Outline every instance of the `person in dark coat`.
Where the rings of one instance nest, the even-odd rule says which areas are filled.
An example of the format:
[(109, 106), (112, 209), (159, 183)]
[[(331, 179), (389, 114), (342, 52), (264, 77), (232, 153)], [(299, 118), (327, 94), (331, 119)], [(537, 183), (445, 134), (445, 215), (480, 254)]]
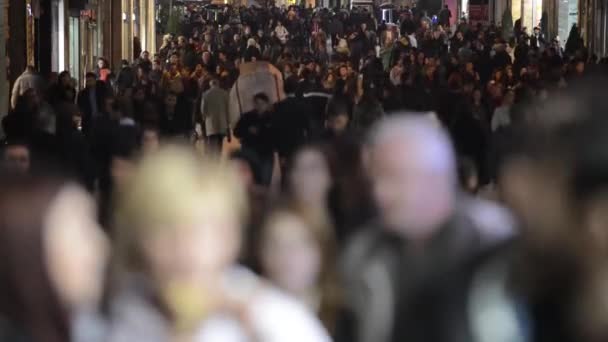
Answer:
[(242, 115), (234, 129), (234, 135), (240, 140), (243, 151), (254, 154), (260, 161), (261, 184), (266, 186), (270, 184), (272, 176), (275, 146), (274, 137), (274, 130), (272, 126), (272, 109), (269, 98), (266, 94), (260, 93), (254, 96), (255, 109)]
[(467, 288), (452, 281), (482, 249), (483, 230), (477, 228), (466, 212), (459, 207), (455, 158), (449, 138), (433, 121), (423, 116), (405, 115), (390, 117), (378, 125), (372, 133), (369, 149), (372, 194), (378, 207), (378, 217), (352, 237), (346, 250), (343, 267), (350, 296), (347, 300), (357, 318), (357, 342), (409, 341), (470, 341), (465, 300)]
[(82, 131), (86, 137), (90, 136), (94, 122), (99, 119), (103, 111), (105, 100), (108, 95), (107, 89), (104, 83), (99, 80), (98, 82), (94, 73), (87, 73), (86, 78), (86, 83), (85, 87), (78, 95), (77, 103), (80, 109), (82, 116)]
[(310, 124), (308, 116), (311, 109), (308, 102), (304, 98), (295, 96), (295, 92), (297, 85), (297, 81), (293, 78), (286, 80), (285, 87), (286, 99), (278, 103), (272, 118), (274, 134), (276, 141), (277, 150), (282, 166), (286, 163), (301, 146), (304, 145), (310, 135)]
[(177, 94), (169, 93), (165, 96), (162, 109), (160, 112), (160, 127), (161, 135), (170, 138), (174, 137), (187, 138), (189, 133), (193, 130), (193, 120), (191, 112), (185, 109), (187, 107), (182, 99)]

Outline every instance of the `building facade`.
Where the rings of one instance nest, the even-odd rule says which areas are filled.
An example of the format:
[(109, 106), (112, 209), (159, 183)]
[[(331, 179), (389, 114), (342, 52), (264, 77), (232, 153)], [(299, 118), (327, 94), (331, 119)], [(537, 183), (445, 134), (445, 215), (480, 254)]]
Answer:
[[(119, 66), (122, 59), (132, 60), (140, 49), (154, 51), (156, 47), (155, 5), (153, 0), (0, 0), (0, 7), (4, 15), (0, 24), (2, 31), (0, 38), (1, 47), (0, 55), (7, 53), (9, 58), (0, 58), (0, 68), (11, 84), (23, 71), (27, 65), (34, 65), (44, 77), (66, 70), (82, 85), (85, 73), (95, 69), (99, 57), (106, 57), (113, 68)], [(1, 81), (0, 90), (4, 95), (7, 86)], [(11, 61), (7, 72), (3, 65)], [(1, 96), (0, 103), (2, 107), (5, 96)], [(7, 43), (11, 47), (8, 51), (4, 50)]]
[[(8, 19), (8, 7), (9, 5), (8, 0), (0, 0), (0, 121), (8, 113), (9, 99), (9, 85), (7, 71), (7, 58), (6, 43), (9, 32)], [(0, 138), (4, 135), (0, 126)]]

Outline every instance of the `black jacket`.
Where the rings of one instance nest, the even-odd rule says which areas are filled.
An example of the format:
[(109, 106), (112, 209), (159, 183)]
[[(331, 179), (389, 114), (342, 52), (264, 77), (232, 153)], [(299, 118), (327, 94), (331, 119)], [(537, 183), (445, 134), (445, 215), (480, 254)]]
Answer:
[(262, 156), (267, 156), (272, 154), (275, 149), (275, 139), (274, 135), (275, 131), (272, 126), (272, 114), (268, 113), (260, 115), (254, 111), (242, 115), (240, 119), (237, 123), (234, 130), (234, 134), (240, 141), (242, 146), (247, 149), (250, 149)]
[(98, 115), (101, 115), (106, 97), (108, 96), (108, 92), (105, 83), (98, 81), (96, 85), (95, 89), (84, 88), (78, 95), (77, 103), (81, 111), (82, 119), (82, 131), (85, 136), (89, 137), (92, 129), (93, 121), (93, 105), (90, 101), (90, 92), (95, 90), (96, 94), (96, 102)]

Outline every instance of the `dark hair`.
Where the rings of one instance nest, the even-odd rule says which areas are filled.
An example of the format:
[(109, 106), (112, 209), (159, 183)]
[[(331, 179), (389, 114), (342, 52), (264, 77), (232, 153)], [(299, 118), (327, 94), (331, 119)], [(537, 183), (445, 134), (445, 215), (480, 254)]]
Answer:
[(264, 93), (258, 93), (254, 95), (253, 100), (255, 101), (260, 100), (269, 103), (270, 101), (269, 97)]
[[(0, 294), (0, 313), (5, 320), (20, 333), (25, 333), (34, 341), (55, 342), (70, 341), (70, 335), (67, 311), (63, 306), (49, 275), (45, 260), (43, 237), (44, 217), (49, 204), (60, 188), (59, 182), (22, 175), (0, 179), (2, 191), (0, 195)], [(22, 205), (28, 203), (27, 207)]]

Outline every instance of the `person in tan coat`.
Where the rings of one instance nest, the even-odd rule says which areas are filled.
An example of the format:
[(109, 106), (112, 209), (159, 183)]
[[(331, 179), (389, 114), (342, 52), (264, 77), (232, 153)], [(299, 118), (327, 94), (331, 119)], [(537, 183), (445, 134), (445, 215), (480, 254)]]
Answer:
[(221, 88), (217, 79), (212, 79), (210, 83), (211, 88), (203, 94), (200, 111), (205, 128), (205, 133), (207, 140), (207, 147), (212, 153), (221, 154), (223, 141), (225, 137), (230, 135), (231, 121), (229, 113), (229, 96), (228, 92)]

